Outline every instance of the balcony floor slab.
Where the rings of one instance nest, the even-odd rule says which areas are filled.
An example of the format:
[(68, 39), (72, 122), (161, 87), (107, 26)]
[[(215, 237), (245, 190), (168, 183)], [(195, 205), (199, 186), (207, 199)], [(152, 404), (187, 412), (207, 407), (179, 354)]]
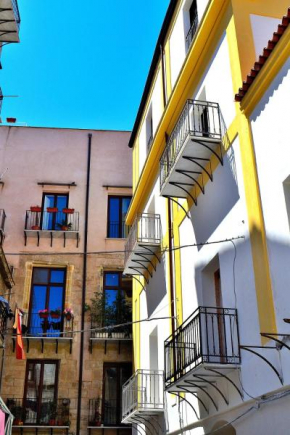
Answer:
[(160, 243), (153, 243), (150, 241), (146, 242), (147, 241), (137, 242), (129, 255), (124, 268), (124, 275), (140, 275), (139, 269), (144, 274), (152, 261), (152, 259), (154, 263), (154, 258), (158, 257), (158, 253), (160, 250)]

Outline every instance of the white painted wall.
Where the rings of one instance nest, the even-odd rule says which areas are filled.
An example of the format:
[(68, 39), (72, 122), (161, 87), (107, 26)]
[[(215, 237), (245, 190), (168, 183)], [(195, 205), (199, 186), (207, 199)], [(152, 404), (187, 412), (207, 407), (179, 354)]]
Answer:
[(290, 157), (289, 138), (289, 119), (288, 96), (290, 92), (290, 60), (288, 60), (272, 83), (260, 102), (251, 119), (261, 196), (267, 238), (273, 290), (275, 301), (276, 315), (278, 331), (290, 331), (289, 327), (283, 322), (283, 318), (289, 318), (290, 295), (289, 290), (290, 276), (289, 264), (290, 260), (290, 234), (286, 203), (283, 186), (283, 182), (289, 177), (290, 173), (289, 161)]

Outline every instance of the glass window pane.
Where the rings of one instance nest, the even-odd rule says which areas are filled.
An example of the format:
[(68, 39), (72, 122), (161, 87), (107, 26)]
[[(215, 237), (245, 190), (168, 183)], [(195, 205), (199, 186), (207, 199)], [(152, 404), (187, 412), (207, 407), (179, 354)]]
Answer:
[(108, 237), (114, 238), (118, 238), (119, 236), (119, 214), (120, 202), (119, 198), (110, 197), (109, 200), (109, 219), (108, 226), (109, 224), (108, 233)]
[(117, 273), (106, 273), (105, 276), (105, 286), (111, 286), (118, 287), (119, 285), (119, 274)]
[(117, 318), (117, 308), (118, 290), (105, 290), (105, 305), (104, 322), (105, 326), (112, 325), (116, 324)]
[(50, 282), (53, 283), (64, 283), (65, 273), (65, 271), (63, 270), (52, 270), (51, 273)]
[(47, 283), (48, 281), (48, 274), (49, 270), (48, 269), (34, 268), (33, 271), (33, 283)]

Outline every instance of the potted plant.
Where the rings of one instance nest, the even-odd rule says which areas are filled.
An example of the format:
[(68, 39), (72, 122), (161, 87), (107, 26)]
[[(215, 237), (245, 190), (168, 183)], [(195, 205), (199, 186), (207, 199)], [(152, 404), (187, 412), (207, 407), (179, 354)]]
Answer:
[(39, 310), (38, 313), (40, 318), (44, 319), (48, 319), (49, 313), (48, 309), (42, 309), (44, 310)]
[(12, 406), (10, 410), (11, 412), (14, 417), (14, 425), (23, 425), (23, 408), (21, 406), (17, 405), (13, 406)]
[(51, 318), (55, 319), (59, 319), (61, 316), (61, 309), (59, 308), (51, 310), (50, 309), (50, 314)]
[(31, 206), (30, 209), (31, 212), (36, 212), (38, 213), (42, 211), (42, 208), (41, 207), (37, 205), (38, 206)]
[(70, 321), (74, 316), (73, 314), (73, 310), (70, 308), (66, 308), (63, 313), (66, 319), (66, 320)]
[(89, 422), (89, 426), (96, 427), (97, 427), (101, 426), (102, 422), (101, 419), (102, 421), (100, 410), (101, 400), (99, 396), (94, 402), (94, 405), (93, 414)]
[(72, 223), (68, 223), (66, 222), (68, 221), (64, 220), (63, 219), (61, 223), (57, 223), (57, 226), (61, 229), (59, 230), (66, 231), (71, 230), (72, 228)]
[(47, 212), (54, 213), (58, 212), (58, 208), (56, 207), (47, 207)]
[(31, 228), (31, 230), (40, 230), (40, 226), (38, 225), (32, 225)]
[(66, 214), (73, 214), (75, 210), (76, 209), (70, 208), (63, 208), (62, 212)]
[(48, 412), (49, 416), (49, 424), (50, 426), (54, 426), (56, 425), (57, 407), (56, 403), (52, 402), (49, 402)]

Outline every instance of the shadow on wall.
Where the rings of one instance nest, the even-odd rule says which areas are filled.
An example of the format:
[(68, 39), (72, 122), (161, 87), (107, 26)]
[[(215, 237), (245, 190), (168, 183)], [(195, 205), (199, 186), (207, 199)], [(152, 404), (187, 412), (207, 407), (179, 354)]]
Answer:
[(264, 111), (272, 96), (273, 98), (275, 91), (277, 91), (280, 86), (290, 73), (290, 60), (288, 60), (279, 72), (280, 73), (276, 76), (268, 90), (264, 95), (254, 111), (251, 117), (253, 122), (257, 121), (256, 120), (260, 115), (262, 111)]
[(147, 302), (148, 316), (150, 317), (162, 300), (166, 295), (165, 267), (165, 260), (164, 262), (165, 257), (162, 255), (161, 262), (157, 264), (156, 269), (153, 274), (153, 278), (150, 278), (149, 283), (146, 287), (146, 298)]
[(200, 194), (198, 198), (198, 206), (193, 206), (192, 210), (191, 217), (196, 239), (198, 241), (207, 241), (219, 225), (227, 215), (239, 199), (239, 193), (237, 179), (234, 151), (231, 146), (228, 152), (224, 156), (224, 166), (219, 165), (213, 174), (213, 182), (208, 181), (205, 187), (205, 195)]

